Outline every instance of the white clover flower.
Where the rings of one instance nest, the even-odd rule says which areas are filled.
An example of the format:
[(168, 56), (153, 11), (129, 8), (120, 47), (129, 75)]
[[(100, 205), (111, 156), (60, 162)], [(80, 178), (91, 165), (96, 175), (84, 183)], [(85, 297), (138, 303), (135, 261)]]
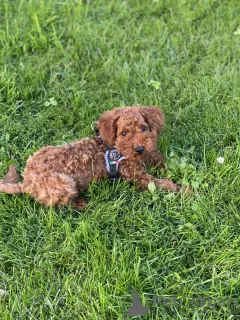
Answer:
[(223, 157), (219, 157), (218, 156), (217, 161), (219, 164), (223, 164), (224, 162), (224, 158)]
[(175, 154), (172, 150), (170, 153), (170, 157), (176, 156), (175, 155)]
[(2, 289), (0, 289), (0, 300), (3, 296), (4, 297), (8, 296), (8, 292)]

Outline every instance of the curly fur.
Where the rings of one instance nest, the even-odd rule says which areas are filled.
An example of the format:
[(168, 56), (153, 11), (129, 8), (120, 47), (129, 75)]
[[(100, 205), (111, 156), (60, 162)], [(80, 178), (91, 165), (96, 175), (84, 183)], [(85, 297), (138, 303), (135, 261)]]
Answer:
[[(28, 159), (23, 175), (23, 182), (19, 184), (15, 166), (11, 166), (7, 174), (4, 179), (0, 181), (0, 191), (12, 194), (17, 193), (27, 193), (37, 200), (41, 203), (47, 205), (63, 205), (70, 202), (77, 207), (82, 207), (86, 206), (86, 201), (79, 196), (93, 180), (98, 180), (107, 177), (108, 174), (105, 163), (105, 148), (96, 137), (92, 138), (85, 138), (69, 144), (61, 146), (50, 146), (44, 147)], [(170, 179), (158, 179), (147, 173), (143, 165), (145, 163), (158, 167), (164, 168), (163, 158), (162, 154), (157, 151), (157, 139), (163, 128), (165, 121), (162, 111), (158, 107), (137, 106), (131, 107), (116, 108), (101, 115), (98, 121), (98, 128), (102, 141), (110, 146), (115, 146), (120, 153), (125, 156), (125, 160), (121, 161), (119, 165), (119, 173), (122, 178), (133, 183), (142, 189), (146, 189), (150, 181), (154, 182), (156, 186), (165, 190), (170, 190), (175, 192), (179, 192), (181, 186), (174, 184)], [(144, 147), (144, 151), (140, 153), (136, 151), (136, 147)]]

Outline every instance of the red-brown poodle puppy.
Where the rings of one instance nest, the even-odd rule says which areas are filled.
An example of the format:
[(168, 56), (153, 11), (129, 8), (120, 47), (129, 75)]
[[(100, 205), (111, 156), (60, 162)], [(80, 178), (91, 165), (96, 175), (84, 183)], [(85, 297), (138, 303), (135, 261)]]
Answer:
[(167, 179), (161, 179), (154, 177), (146, 172), (144, 164), (154, 165), (158, 168), (164, 167), (163, 158), (162, 154), (157, 151), (157, 139), (164, 125), (164, 116), (161, 110), (156, 107), (138, 105), (134, 107), (115, 108), (102, 114), (97, 122), (96, 135), (92, 138), (85, 138), (69, 144), (61, 146), (50, 146), (44, 147), (28, 159), (23, 175), (23, 182), (19, 184), (15, 166), (12, 165), (4, 179), (0, 181), (0, 191), (12, 194), (19, 193), (27, 193), (36, 199), (41, 203), (47, 205), (63, 205), (70, 202), (76, 207), (84, 207), (87, 203), (80, 195), (93, 180), (98, 180), (109, 176), (112, 179), (119, 177), (133, 183), (142, 189), (147, 189), (149, 182), (153, 181), (157, 187), (175, 192), (179, 192), (182, 187)]

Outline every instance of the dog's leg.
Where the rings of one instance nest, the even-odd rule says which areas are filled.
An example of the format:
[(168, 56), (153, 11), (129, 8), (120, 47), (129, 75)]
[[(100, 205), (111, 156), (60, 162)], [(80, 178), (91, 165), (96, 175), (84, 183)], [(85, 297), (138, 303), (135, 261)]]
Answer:
[(17, 183), (19, 181), (19, 177), (16, 170), (16, 166), (15, 165), (11, 165), (9, 168), (7, 173), (5, 177), (1, 180), (0, 181), (3, 183)]
[(15, 165), (11, 165), (5, 177), (1, 180), (0, 181), (0, 192), (4, 192), (10, 194), (15, 194), (24, 192), (23, 189), (23, 187), (21, 183), (17, 183), (19, 180), (18, 174), (17, 174)]
[(0, 181), (0, 192), (4, 192), (10, 194), (15, 194), (24, 193), (23, 186), (23, 184), (19, 183), (12, 183), (4, 182)]
[(48, 206), (53, 205), (63, 205), (67, 204), (71, 201), (78, 196), (78, 189), (75, 180), (71, 177), (65, 174), (54, 172), (50, 173), (49, 172), (45, 174), (35, 175), (25, 176), (23, 184), (24, 186), (24, 191), (29, 194), (41, 203)]
[(156, 187), (163, 189), (167, 191), (169, 190), (174, 192), (177, 193), (181, 190), (181, 186), (175, 184), (172, 180), (168, 179), (159, 179), (154, 177), (146, 172), (143, 167), (134, 163), (130, 161), (125, 161), (120, 164), (120, 166), (119, 170), (122, 177), (126, 180), (130, 181), (134, 183), (143, 190), (147, 189), (148, 185), (151, 181), (155, 183)]

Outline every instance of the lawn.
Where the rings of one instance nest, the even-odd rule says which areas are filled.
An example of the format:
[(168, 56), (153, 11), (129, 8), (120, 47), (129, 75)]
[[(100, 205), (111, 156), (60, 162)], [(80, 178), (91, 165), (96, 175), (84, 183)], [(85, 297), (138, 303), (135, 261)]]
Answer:
[[(23, 171), (27, 158), (44, 145), (58, 145), (92, 135), (91, 124), (103, 112), (117, 106), (141, 104), (159, 106), (165, 111), (166, 127), (158, 142), (159, 149), (166, 155), (167, 173), (158, 172), (159, 177), (166, 176), (183, 183), (192, 185), (195, 191), (189, 196), (177, 196), (160, 190), (141, 192), (125, 182), (110, 184), (107, 180), (93, 183), (85, 193), (90, 205), (82, 212), (69, 207), (46, 208), (25, 195), (12, 195), (0, 194), (0, 288), (9, 291), (8, 299), (0, 299), (0, 319), (48, 319), (74, 320), (79, 319), (133, 319), (126, 316), (132, 301), (132, 293), (137, 290), (143, 304), (150, 309), (146, 316), (134, 319), (191, 319), (195, 320), (240, 319), (240, 91), (240, 2), (231, 0), (61, 0), (0, 0), (0, 177), (4, 176), (10, 164), (15, 163), (19, 172)], [(224, 163), (218, 163), (219, 156), (224, 158)]]

